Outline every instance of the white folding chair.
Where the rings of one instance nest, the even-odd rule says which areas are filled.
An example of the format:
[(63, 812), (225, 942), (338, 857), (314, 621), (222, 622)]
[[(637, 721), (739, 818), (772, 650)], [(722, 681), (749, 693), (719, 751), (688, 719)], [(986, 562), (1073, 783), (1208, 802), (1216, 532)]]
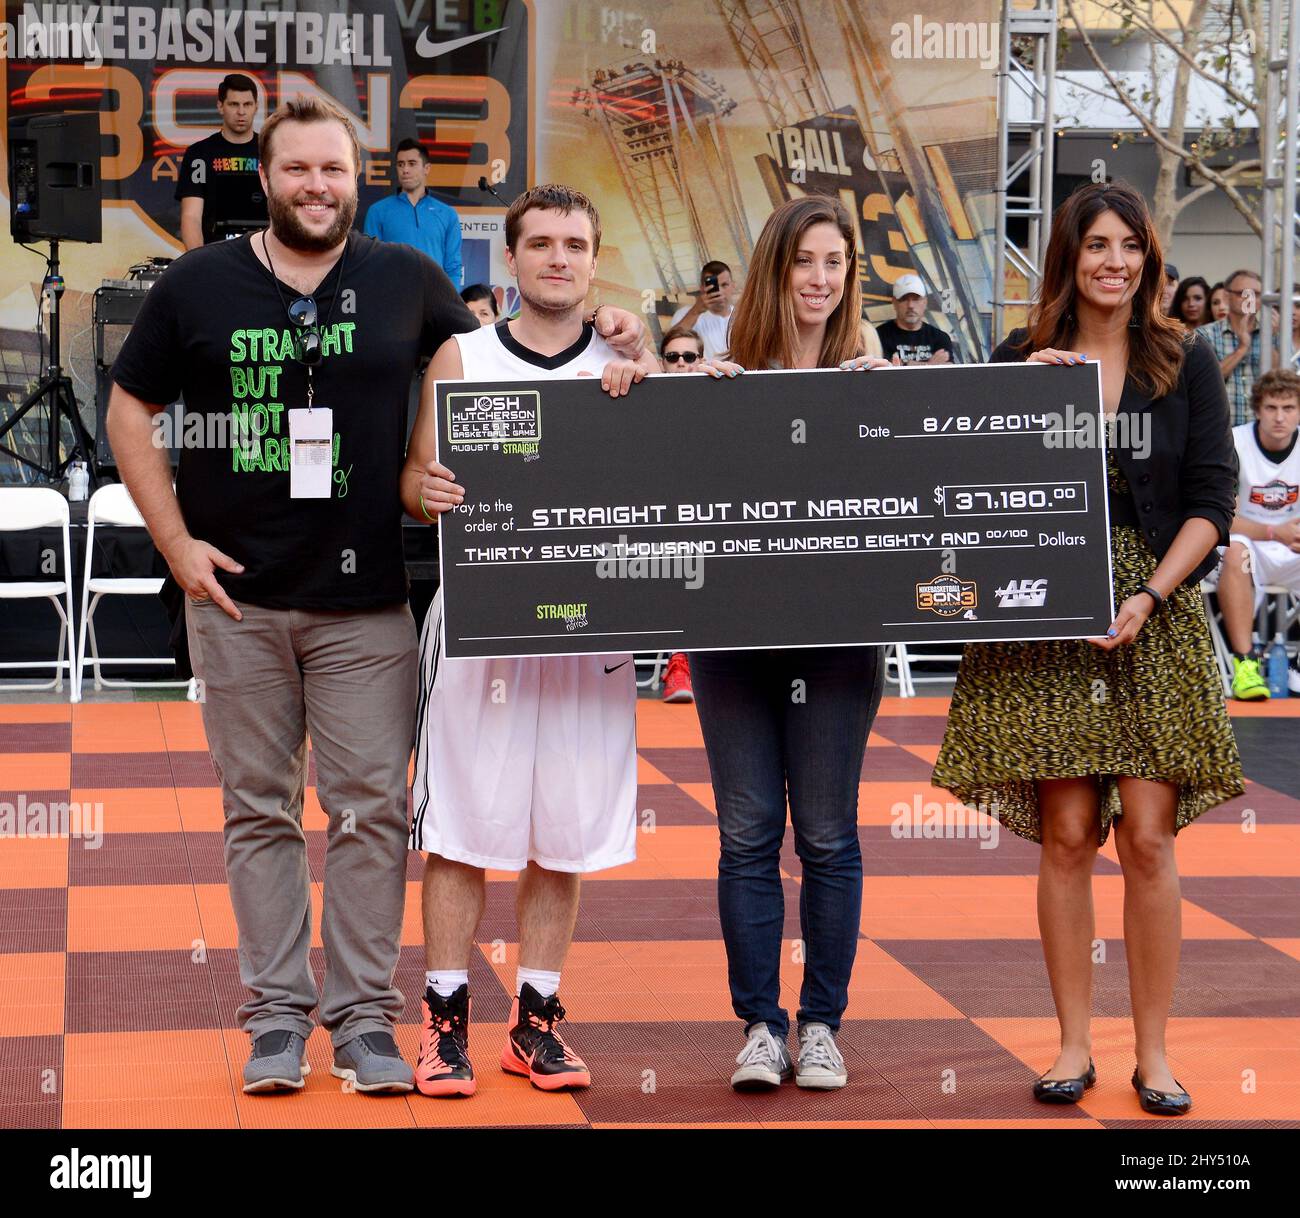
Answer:
[(885, 647), (886, 680), (897, 682), (900, 697), (906, 698), (916, 696), (910, 666), (910, 659), (905, 643)]
[(1217, 590), (1212, 584), (1202, 580), (1201, 586), (1205, 614), (1209, 628), (1214, 656), (1220, 675), (1225, 697), (1231, 697), (1233, 672), (1232, 653), (1223, 631), (1221, 611), (1211, 601), (1211, 594)]
[(107, 595), (156, 596), (164, 581), (159, 577), (91, 577), (96, 524), (143, 528), (144, 522), (125, 485), (112, 483), (97, 490), (89, 501), (80, 627), (76, 661), (74, 701), (79, 701), (87, 662), (86, 643), (89, 635), (95, 689), (114, 687), (186, 688), (191, 701), (196, 698), (196, 684), (193, 680), (145, 681), (106, 678), (102, 672), (102, 664), (157, 665), (174, 665), (173, 657), (104, 657), (100, 654), (94, 624), (94, 614), (101, 599)]
[(0, 662), (0, 669), (25, 669), (53, 667), (57, 676), (47, 683), (5, 685), (6, 690), (62, 690), (64, 669), (68, 671), (71, 701), (76, 701), (79, 694), (74, 666), (72, 643), (72, 604), (69, 527), (70, 515), (67, 500), (52, 488), (33, 487), (0, 488), (0, 532), (17, 532), (57, 526), (61, 531), (64, 579), (0, 583), (0, 599), (7, 600), (46, 598), (52, 602), (60, 618), (60, 638), (55, 660), (51, 662)]
[(649, 669), (649, 675), (644, 678), (638, 676), (636, 680), (637, 687), (641, 689), (652, 689), (657, 687), (670, 658), (669, 652), (639, 654), (634, 657), (634, 669), (644, 670)]

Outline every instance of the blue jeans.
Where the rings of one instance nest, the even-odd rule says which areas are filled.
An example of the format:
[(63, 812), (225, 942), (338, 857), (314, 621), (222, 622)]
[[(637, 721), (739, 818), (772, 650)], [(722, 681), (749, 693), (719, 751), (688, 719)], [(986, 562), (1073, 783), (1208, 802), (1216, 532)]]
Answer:
[(805, 963), (798, 1022), (823, 1022), (836, 1031), (843, 1013), (860, 930), (862, 867), (857, 827), (858, 786), (868, 733), (880, 701), (885, 669), (882, 648), (850, 647), (691, 653), (690, 662), (694, 691), (710, 767), (720, 830), (719, 906), (733, 1007), (747, 1028), (764, 1021), (780, 1039), (788, 1033), (789, 1018), (779, 1001), (779, 976), (785, 908), (779, 859), (786, 826), (787, 789), (796, 850), (801, 862), (800, 921)]

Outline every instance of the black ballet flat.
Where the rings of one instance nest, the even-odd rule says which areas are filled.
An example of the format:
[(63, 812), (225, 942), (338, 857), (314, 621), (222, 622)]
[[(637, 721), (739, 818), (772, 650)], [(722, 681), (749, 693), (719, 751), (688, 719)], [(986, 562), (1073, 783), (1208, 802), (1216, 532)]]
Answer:
[(1033, 1084), (1033, 1094), (1035, 1099), (1041, 1102), (1062, 1104), (1079, 1102), (1085, 1090), (1090, 1088), (1096, 1083), (1096, 1072), (1094, 1063), (1090, 1058), (1087, 1073), (1077, 1078), (1061, 1079), (1048, 1079), (1040, 1078)]
[(1175, 1081), (1181, 1090), (1176, 1093), (1165, 1092), (1146, 1087), (1143, 1083), (1136, 1066), (1131, 1082), (1134, 1088), (1138, 1092), (1139, 1102), (1143, 1110), (1154, 1115), (1179, 1116), (1188, 1112), (1192, 1105), (1191, 1097), (1175, 1078)]

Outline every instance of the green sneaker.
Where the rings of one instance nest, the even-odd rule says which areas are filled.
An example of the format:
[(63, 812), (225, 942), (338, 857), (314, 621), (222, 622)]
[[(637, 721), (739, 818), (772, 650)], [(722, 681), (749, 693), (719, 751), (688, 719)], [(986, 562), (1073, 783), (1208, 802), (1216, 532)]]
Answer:
[(1254, 657), (1242, 659), (1233, 656), (1234, 671), (1232, 689), (1233, 697), (1239, 700), (1267, 700), (1270, 696), (1269, 688), (1260, 671), (1260, 661)]

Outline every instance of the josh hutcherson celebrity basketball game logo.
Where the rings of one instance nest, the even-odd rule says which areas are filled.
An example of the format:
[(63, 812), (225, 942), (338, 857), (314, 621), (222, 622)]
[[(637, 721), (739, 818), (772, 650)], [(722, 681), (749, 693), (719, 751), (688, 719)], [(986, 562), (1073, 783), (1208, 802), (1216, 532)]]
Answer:
[(464, 451), (501, 451), (508, 454), (532, 456), (537, 454), (540, 438), (540, 392), (534, 389), (504, 392), (452, 392), (447, 395), (448, 426), (447, 431), (450, 444)]

